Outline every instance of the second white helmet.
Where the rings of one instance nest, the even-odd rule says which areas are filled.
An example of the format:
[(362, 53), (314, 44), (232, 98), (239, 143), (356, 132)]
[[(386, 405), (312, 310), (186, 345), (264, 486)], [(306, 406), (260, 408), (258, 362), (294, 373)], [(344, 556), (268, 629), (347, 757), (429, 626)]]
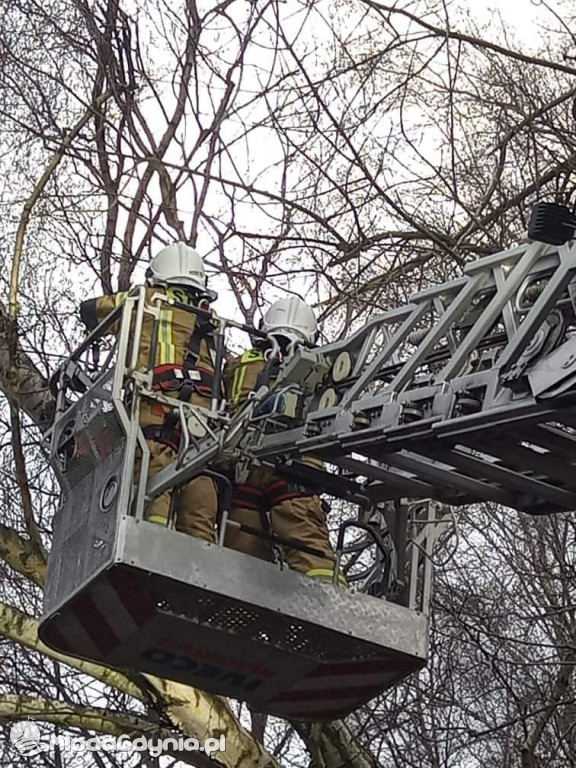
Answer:
[(296, 296), (291, 296), (279, 300), (273, 303), (263, 316), (262, 329), (269, 335), (283, 337), (293, 341), (314, 343), (317, 332), (317, 320), (311, 307), (304, 301)]
[(164, 248), (158, 252), (150, 262), (148, 273), (149, 280), (153, 285), (157, 284), (161, 285), (165, 284), (182, 285), (195, 288), (203, 292), (206, 288), (206, 275), (202, 257), (195, 249), (182, 242), (178, 242), (173, 245)]

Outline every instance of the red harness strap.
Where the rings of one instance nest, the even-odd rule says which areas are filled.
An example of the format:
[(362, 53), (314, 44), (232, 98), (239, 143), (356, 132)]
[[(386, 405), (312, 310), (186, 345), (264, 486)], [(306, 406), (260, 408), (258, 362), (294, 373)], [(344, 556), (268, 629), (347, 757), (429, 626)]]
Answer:
[(194, 390), (203, 397), (211, 397), (213, 389), (214, 372), (200, 366), (192, 370), (185, 369), (183, 366), (172, 364), (166, 364), (155, 367), (153, 373), (153, 388), (156, 390), (166, 391), (170, 392), (175, 391), (187, 392), (181, 399), (187, 402)]
[(265, 502), (268, 509), (284, 501), (297, 498), (304, 498), (313, 495), (310, 491), (303, 486), (288, 481), (282, 478), (275, 478), (272, 482), (265, 487), (264, 492)]
[(242, 484), (235, 487), (231, 503), (233, 507), (240, 507), (255, 510), (259, 510), (262, 508), (263, 494), (262, 490), (253, 486)]

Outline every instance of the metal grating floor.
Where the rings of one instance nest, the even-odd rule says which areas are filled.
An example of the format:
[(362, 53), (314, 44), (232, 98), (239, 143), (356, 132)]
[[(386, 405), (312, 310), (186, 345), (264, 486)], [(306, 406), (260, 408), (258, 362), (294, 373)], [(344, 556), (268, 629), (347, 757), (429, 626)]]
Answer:
[(334, 637), (330, 638), (328, 630), (304, 623), (297, 623), (289, 617), (276, 613), (271, 616), (270, 611), (240, 603), (223, 595), (209, 594), (186, 585), (176, 585), (156, 576), (149, 580), (149, 594), (160, 611), (184, 617), (190, 621), (212, 627), (236, 637), (257, 641), (286, 652), (298, 653), (312, 659), (325, 662), (343, 659), (365, 659), (374, 658), (379, 654), (366, 644), (353, 638), (334, 633)]

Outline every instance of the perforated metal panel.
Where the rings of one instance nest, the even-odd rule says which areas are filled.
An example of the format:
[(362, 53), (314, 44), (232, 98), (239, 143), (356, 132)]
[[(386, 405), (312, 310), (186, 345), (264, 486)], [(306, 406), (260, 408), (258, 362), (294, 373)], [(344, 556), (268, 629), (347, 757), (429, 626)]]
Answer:
[(61, 505), (55, 517), (51, 555), (49, 559), (45, 593), (45, 610), (52, 610), (65, 601), (113, 558), (118, 511), (118, 503), (125, 449), (125, 435), (112, 405), (107, 399), (112, 380), (108, 376), (103, 385), (81, 399), (54, 427), (54, 431), (52, 464), (58, 475), (62, 490)]
[(123, 462), (123, 442), (112, 453), (89, 474), (68, 491), (54, 520), (54, 534), (48, 568), (45, 595), (45, 606), (49, 610), (61, 603), (74, 593), (101, 568), (112, 560), (114, 553), (114, 542), (117, 519), (117, 506), (118, 492)]
[(168, 581), (159, 576), (150, 581), (150, 596), (160, 611), (182, 617), (247, 640), (266, 644), (287, 653), (300, 653), (318, 661), (330, 661), (344, 658), (349, 659), (375, 658), (378, 654), (377, 649), (371, 649), (348, 635), (331, 636), (326, 627), (296, 621), (291, 617), (275, 613), (271, 618), (269, 609), (246, 605), (221, 594), (207, 594), (201, 590), (194, 590), (188, 585)]
[(124, 432), (111, 400), (111, 393), (113, 372), (109, 372), (93, 390), (86, 394), (60, 418), (54, 426), (52, 443), (53, 447), (52, 463), (58, 474), (63, 489), (71, 489), (111, 454), (123, 440)]

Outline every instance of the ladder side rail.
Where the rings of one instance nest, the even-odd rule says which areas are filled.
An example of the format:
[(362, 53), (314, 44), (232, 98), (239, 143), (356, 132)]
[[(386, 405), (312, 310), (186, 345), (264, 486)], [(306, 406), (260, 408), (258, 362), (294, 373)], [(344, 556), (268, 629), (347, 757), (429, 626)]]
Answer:
[[(515, 265), (523, 256), (527, 248), (528, 243), (522, 243), (511, 248), (488, 255), (469, 263), (465, 265), (463, 270), (466, 275), (472, 275), (480, 271), (491, 270), (496, 267)], [(541, 243), (547, 251), (554, 252), (555, 248)]]
[[(373, 445), (388, 442), (392, 455), (397, 448), (394, 443), (411, 439), (409, 432), (414, 432), (420, 422), (404, 425), (398, 422), (401, 404), (409, 395), (409, 390), (400, 396), (400, 405), (394, 403), (394, 413), (386, 415), (391, 406), (387, 394), (359, 398), (354, 405), (354, 413), (342, 412), (337, 406), (322, 414), (313, 411), (304, 426), (272, 434), (263, 434), (255, 441), (249, 442), (245, 447), (256, 457), (273, 459), (284, 455), (295, 456), (309, 452), (321, 452), (329, 458), (332, 453), (335, 458), (348, 455), (353, 452), (364, 453)], [(564, 396), (565, 403), (556, 398), (554, 403), (549, 400), (540, 403), (530, 394), (511, 400), (510, 389), (502, 387), (492, 393), (495, 383), (495, 371), (488, 370), (466, 375), (456, 380), (459, 388), (473, 389), (476, 385), (487, 388), (487, 396), (482, 410), (471, 414), (455, 414), (449, 405), (443, 408), (437, 407), (438, 415), (424, 420), (427, 434), (432, 439), (461, 435), (502, 424), (549, 420), (562, 407), (566, 407), (568, 395)], [(372, 411), (376, 414), (371, 426), (361, 430), (355, 428), (353, 414)], [(418, 390), (428, 397), (435, 388), (425, 388)]]
[[(533, 242), (526, 248), (524, 253), (512, 269), (501, 289), (497, 291), (469, 332), (462, 341), (457, 351), (437, 375), (435, 381), (440, 382), (446, 382), (458, 374), (465, 363), (469, 355), (477, 346), (498, 317), (507, 303), (514, 297), (526, 277), (540, 258), (543, 252), (547, 247), (544, 243)], [(478, 272), (476, 276), (487, 275), (487, 273)]]
[(553, 308), (576, 272), (576, 242), (562, 246), (559, 250), (559, 264), (555, 272), (521, 324), (519, 330), (509, 341), (499, 358), (497, 365), (501, 372), (505, 372), (516, 363), (528, 344), (531, 340)]
[(372, 497), (380, 493), (381, 488), (393, 488), (395, 497), (400, 498), (412, 493), (425, 498), (433, 495), (436, 490), (433, 485), (425, 482), (400, 470), (370, 461), (362, 461), (355, 458), (342, 457), (330, 459), (336, 465), (360, 476), (364, 476), (379, 483), (365, 486), (365, 492)]
[(446, 463), (429, 460), (408, 451), (402, 451), (389, 455), (386, 460), (393, 466), (413, 472), (418, 476), (445, 487), (452, 487), (466, 492), (473, 498), (492, 501), (514, 508), (518, 507), (518, 495), (510, 493), (505, 489), (494, 486), (488, 483), (462, 474)]
[(376, 353), (377, 355), (382, 347), (388, 344), (390, 340), (390, 333), (388, 328), (384, 325), (374, 328), (368, 333), (357, 356), (353, 369), (350, 376), (353, 378), (359, 375), (366, 364), (371, 351), (373, 351), (377, 337), (380, 332), (383, 336), (383, 341)]
[(394, 308), (371, 318), (364, 325), (349, 336), (343, 339), (316, 348), (316, 351), (323, 355), (334, 357), (342, 351), (359, 350), (367, 335), (385, 325), (393, 325), (403, 321), (414, 311), (415, 306), (412, 302), (403, 306)]
[(533, 396), (528, 394), (521, 399), (511, 399), (508, 388), (501, 388), (488, 409), (474, 414), (463, 416), (458, 416), (435, 423), (432, 427), (432, 431), (441, 438), (453, 438), (460, 439), (461, 436), (471, 432), (476, 434), (481, 430), (488, 427), (492, 428), (501, 425), (505, 428), (549, 421), (563, 409), (572, 404), (572, 396), (559, 395), (554, 398), (538, 401)]
[(390, 390), (396, 392), (404, 389), (411, 380), (418, 367), (422, 365), (426, 358), (432, 351), (436, 345), (449, 331), (453, 323), (461, 317), (469, 308), (472, 299), (485, 285), (489, 277), (488, 273), (483, 272), (476, 275), (465, 283), (444, 314), (434, 326), (430, 329), (413, 354), (394, 378), (389, 386)]
[[(318, 434), (307, 435), (307, 426), (298, 427), (275, 433), (261, 435), (256, 442), (250, 442), (246, 447), (248, 451), (258, 458), (281, 456), (285, 455), (292, 456), (313, 452), (318, 449), (338, 448), (341, 439), (349, 434), (350, 430), (341, 425), (342, 419), (338, 419), (339, 415), (336, 407), (330, 409), (330, 413), (326, 413), (325, 419), (330, 422), (329, 431)], [(352, 419), (351, 414), (346, 414), (346, 426)], [(314, 412), (311, 416), (316, 416), (318, 412)]]
[[(509, 300), (504, 306), (502, 312), (502, 316), (507, 338), (511, 339), (518, 330), (518, 316), (515, 310), (515, 301)], [(493, 274), (497, 291), (501, 291), (504, 289), (506, 278), (503, 265), (493, 267)]]
[(377, 356), (373, 358), (356, 381), (345, 393), (339, 405), (340, 409), (344, 409), (352, 404), (360, 393), (363, 392), (376, 376), (384, 363), (399, 347), (406, 339), (409, 334), (413, 329), (415, 324), (419, 321), (428, 309), (427, 303), (423, 303), (415, 305), (410, 314), (406, 318)]
[[(573, 493), (534, 477), (529, 477), (493, 462), (463, 451), (457, 447), (451, 451), (444, 450), (434, 452), (434, 456), (457, 469), (489, 482), (497, 483), (507, 489), (514, 490), (526, 496), (536, 496), (566, 509), (572, 509), (576, 507), (576, 497)], [(489, 456), (489, 451), (485, 450), (484, 457)]]
[(424, 301), (433, 300), (438, 297), (453, 298), (470, 282), (470, 278), (465, 276), (441, 283), (433, 284), (421, 290), (410, 295), (410, 302), (416, 304)]

